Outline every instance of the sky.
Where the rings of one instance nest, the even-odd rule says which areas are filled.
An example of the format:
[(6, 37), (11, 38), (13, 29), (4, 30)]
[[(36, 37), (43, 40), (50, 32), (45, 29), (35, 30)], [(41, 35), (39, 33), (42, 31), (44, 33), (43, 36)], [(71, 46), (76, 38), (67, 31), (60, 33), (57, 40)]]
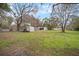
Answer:
[[(41, 19), (50, 17), (51, 11), (51, 4), (49, 7), (49, 3), (45, 3), (42, 5), (41, 5), (38, 3), (34, 4), (36, 7), (37, 5), (38, 11), (34, 16), (34, 17)], [(77, 8), (79, 9), (79, 6), (78, 4)], [(79, 15), (79, 13), (78, 13), (78, 17)], [(75, 13), (76, 14), (77, 16), (77, 13)], [(79, 11), (79, 10), (77, 11), (79, 12)], [(53, 4), (53, 3), (52, 2), (52, 4)]]
[(51, 10), (51, 6), (48, 6), (50, 5), (46, 3), (46, 4), (43, 5), (37, 4), (38, 8), (39, 8), (38, 11), (34, 16), (37, 18), (38, 18), (42, 19), (48, 17), (46, 18), (50, 17)]
[(51, 9), (48, 4), (44, 4), (46, 5), (41, 6), (39, 10), (36, 15), (37, 18), (41, 18), (41, 19), (46, 17), (50, 17)]
[[(40, 19), (41, 21), (42, 19), (48, 17), (46, 18), (50, 17), (51, 10), (51, 6), (50, 6), (47, 4), (42, 5), (42, 7), (39, 3), (38, 5), (37, 3), (38, 9), (39, 7), (38, 12), (33, 16)], [(12, 25), (15, 24), (13, 21)], [(11, 6), (11, 8), (12, 8), (12, 7)]]
[[(35, 17), (43, 19), (43, 18), (48, 17), (46, 18), (50, 17), (50, 15), (52, 10), (51, 9), (51, 4), (50, 6), (47, 4), (45, 4), (41, 6), (39, 11), (37, 13)], [(79, 4), (77, 4), (77, 6), (73, 9), (78, 9), (73, 13), (71, 14), (78, 16), (79, 16), (79, 12), (78, 14), (79, 10)]]
[[(51, 6), (49, 6), (49, 3), (46, 3), (42, 5), (39, 3), (37, 3), (35, 4), (38, 9), (38, 11), (34, 16), (34, 17), (42, 19), (48, 17), (50, 17), (51, 10)], [(12, 9), (13, 9), (12, 6), (10, 6), (11, 8)], [(13, 4), (9, 4), (11, 5)]]

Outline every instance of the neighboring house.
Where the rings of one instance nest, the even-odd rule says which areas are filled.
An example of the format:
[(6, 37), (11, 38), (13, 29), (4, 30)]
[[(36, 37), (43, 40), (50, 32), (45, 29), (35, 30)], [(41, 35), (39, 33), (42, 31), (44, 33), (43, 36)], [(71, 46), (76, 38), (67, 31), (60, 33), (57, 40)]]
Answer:
[(17, 26), (15, 22), (12, 22), (9, 29), (11, 30), (9, 31), (17, 31)]
[(61, 30), (61, 28), (55, 28), (52, 30)]
[(28, 31), (29, 32), (41, 30), (47, 30), (47, 27), (41, 27), (43, 26), (39, 27), (41, 26), (35, 27), (37, 26), (32, 26), (31, 24), (27, 23), (22, 26), (21, 27), (21, 31)]
[[(27, 23), (26, 24), (22, 25), (24, 24), (21, 25), (20, 30), (21, 31), (27, 32), (31, 32), (41, 30), (47, 30), (47, 27), (37, 27), (30, 25), (32, 24)], [(11, 32), (12, 31), (16, 31), (17, 29), (16, 24), (12, 24), (10, 27)]]
[(32, 24), (26, 23), (24, 24), (22, 24), (20, 28), (20, 32), (21, 31), (27, 32), (25, 31), (30, 32), (35, 31), (33, 26), (30, 25)]
[[(20, 31), (22, 31), (27, 32), (25, 31), (30, 32), (40, 30), (47, 30), (47, 28), (42, 26), (42, 22), (34, 17), (29, 15), (25, 15), (24, 14), (22, 23), (20, 27)], [(16, 31), (16, 27), (17, 29), (16, 25), (17, 27), (16, 23), (12, 22), (11, 27), (10, 25), (10, 29), (13, 31)]]

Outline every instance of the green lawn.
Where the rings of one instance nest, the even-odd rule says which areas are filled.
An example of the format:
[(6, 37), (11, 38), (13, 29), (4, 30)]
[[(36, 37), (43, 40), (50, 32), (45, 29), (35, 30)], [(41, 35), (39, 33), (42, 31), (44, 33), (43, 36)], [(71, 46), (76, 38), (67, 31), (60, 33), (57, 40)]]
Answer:
[(0, 55), (48, 55), (46, 56), (51, 55), (60, 55), (58, 56), (63, 55), (79, 55), (79, 48), (78, 50), (79, 46), (79, 32), (77, 31), (67, 31), (66, 33), (62, 33), (59, 31), (38, 31), (34, 32), (4, 32), (0, 33)]

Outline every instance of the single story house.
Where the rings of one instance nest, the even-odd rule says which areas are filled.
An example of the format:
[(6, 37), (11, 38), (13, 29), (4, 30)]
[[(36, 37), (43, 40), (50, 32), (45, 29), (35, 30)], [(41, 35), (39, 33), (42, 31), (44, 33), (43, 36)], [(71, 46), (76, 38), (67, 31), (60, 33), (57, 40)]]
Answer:
[[(29, 32), (31, 32), (41, 30), (47, 30), (47, 27), (37, 26), (33, 26), (29, 23), (24, 23), (26, 24), (21, 24), (20, 29), (20, 31)], [(11, 31), (16, 31), (17, 29), (17, 25), (12, 23), (10, 27)]]

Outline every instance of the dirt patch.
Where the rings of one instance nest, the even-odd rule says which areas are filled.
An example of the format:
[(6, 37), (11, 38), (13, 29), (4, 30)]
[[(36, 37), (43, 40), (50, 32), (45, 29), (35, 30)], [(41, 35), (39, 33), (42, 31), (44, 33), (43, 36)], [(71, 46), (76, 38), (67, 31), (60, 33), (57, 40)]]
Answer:
[(10, 33), (0, 33), (0, 40), (3, 39), (1, 40), (5, 39), (3, 40), (10, 39), (14, 39), (16, 37)]
[(79, 56), (79, 48), (66, 48), (62, 51), (64, 51), (64, 54), (62, 55), (69, 56)]
[(0, 52), (0, 55), (3, 56), (79, 56), (79, 49), (75, 48), (68, 48), (62, 49), (64, 48), (60, 49), (54, 48), (53, 49), (49, 49), (37, 50), (32, 50), (27, 48), (26, 50), (24, 47), (17, 46), (13, 46), (9, 48), (7, 48), (3, 51)]
[[(25, 45), (22, 43), (15, 43), (17, 44), (12, 44), (11, 46), (4, 48), (1, 50), (0, 48), (0, 55), (3, 56), (30, 56), (37, 55), (37, 54), (33, 49), (32, 50), (30, 46), (26, 48), (27, 45), (25, 43)], [(33, 46), (33, 48), (34, 48), (34, 47)]]
[(15, 46), (10, 46), (12, 47), (8, 47), (4, 49), (1, 51), (0, 50), (0, 55), (3, 56), (22, 56), (27, 55), (29, 54), (25, 54), (24, 49), (23, 47)]

